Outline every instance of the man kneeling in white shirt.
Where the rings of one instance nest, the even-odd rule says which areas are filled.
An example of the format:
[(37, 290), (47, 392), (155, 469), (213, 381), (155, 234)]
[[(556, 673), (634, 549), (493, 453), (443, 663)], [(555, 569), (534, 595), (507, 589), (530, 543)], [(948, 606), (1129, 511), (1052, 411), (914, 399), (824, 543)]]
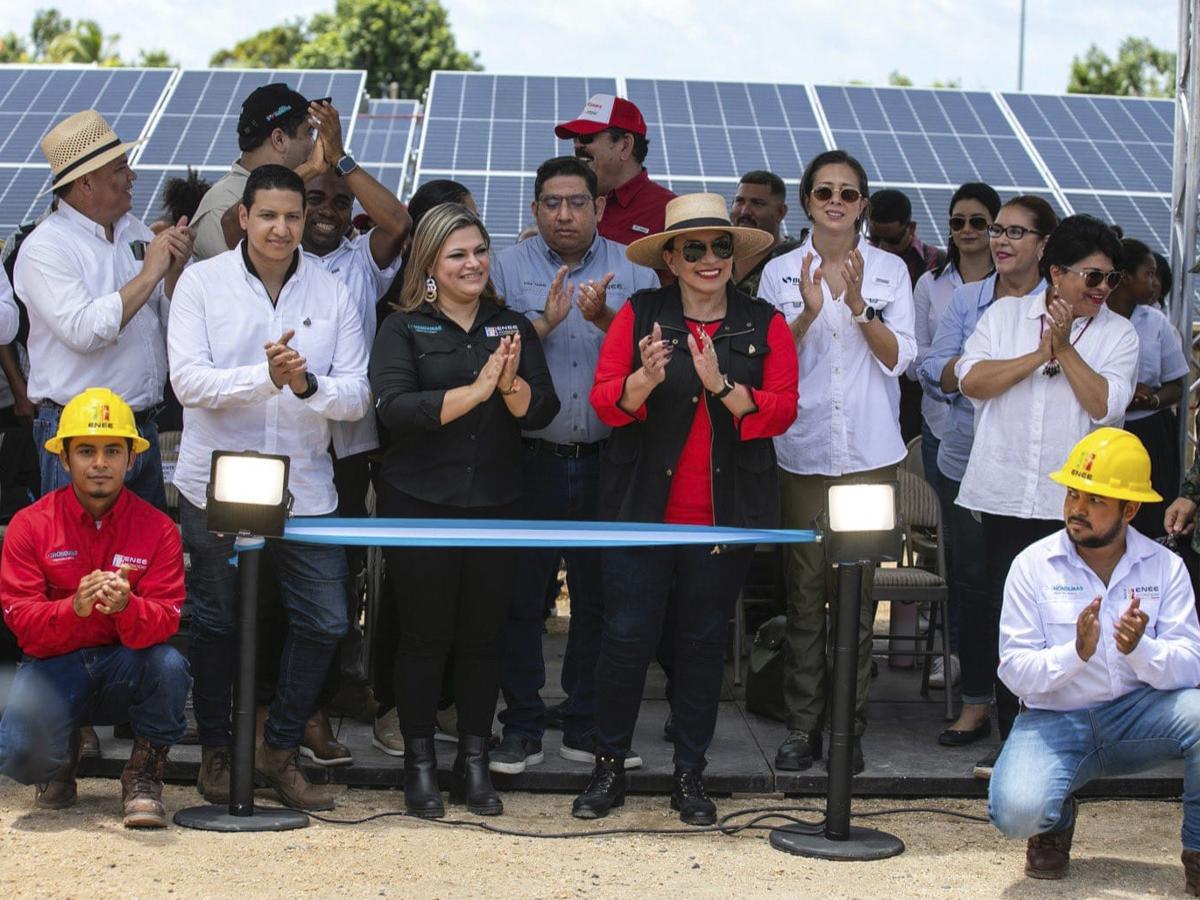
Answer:
[(1007, 580), (1000, 626), (999, 677), (1021, 700), (1021, 709), (990, 780), (989, 816), (1006, 836), (1028, 838), (1025, 873), (1032, 878), (1057, 879), (1066, 876), (1077, 808), (1074, 793), (1096, 778), (1139, 771), (1173, 758), (1185, 760), (1182, 842), (1187, 894), (1200, 896), (1200, 689), (1200, 635), (1191, 583), (1180, 557), (1129, 527), (1141, 504), (1161, 499), (1151, 486), (1149, 455), (1136, 436), (1117, 428), (1100, 428), (1078, 442), (1063, 468), (1049, 477), (1067, 487), (1063, 516), (1067, 527), (1027, 547), (1015, 560)]

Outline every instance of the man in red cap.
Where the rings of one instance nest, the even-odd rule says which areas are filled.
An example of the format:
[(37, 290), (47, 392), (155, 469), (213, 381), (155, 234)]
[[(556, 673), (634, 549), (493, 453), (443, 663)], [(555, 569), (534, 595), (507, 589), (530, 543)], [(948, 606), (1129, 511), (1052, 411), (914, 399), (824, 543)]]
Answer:
[(650, 180), (643, 165), (648, 149), (645, 121), (638, 107), (630, 101), (608, 94), (595, 94), (589, 98), (584, 109), (576, 119), (557, 125), (554, 132), (559, 139), (573, 140), (575, 155), (587, 162), (596, 174), (599, 191), (606, 196), (605, 214), (598, 224), (598, 231), (604, 237), (625, 245), (663, 229), (666, 205), (675, 195), (668, 189)]

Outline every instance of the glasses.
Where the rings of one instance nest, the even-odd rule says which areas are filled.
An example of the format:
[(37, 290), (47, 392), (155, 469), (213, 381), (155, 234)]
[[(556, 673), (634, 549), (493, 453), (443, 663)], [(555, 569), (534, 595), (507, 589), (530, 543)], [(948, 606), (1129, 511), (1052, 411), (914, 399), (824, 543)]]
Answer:
[(979, 215), (966, 216), (956, 215), (949, 218), (949, 227), (952, 232), (960, 232), (968, 223), (975, 231), (983, 231), (989, 228), (989, 223), (986, 217)]
[(626, 133), (623, 129), (607, 128), (595, 133), (587, 134), (577, 134), (573, 136), (575, 141), (582, 145), (589, 145), (598, 138), (601, 134), (608, 134), (611, 141), (616, 141)]
[(544, 195), (537, 201), (545, 208), (552, 211), (558, 210), (565, 201), (572, 210), (584, 210), (594, 199), (588, 194), (574, 194), (565, 196), (559, 195)]
[[(828, 202), (833, 198), (835, 191), (831, 186), (826, 185), (822, 185), (814, 188), (811, 192), (811, 196), (818, 201), (822, 203)], [(842, 187), (839, 192), (841, 200), (847, 204), (852, 204), (858, 202), (863, 195), (860, 191), (851, 187)]]
[(734, 243), (732, 237), (726, 236), (716, 239), (710, 243), (697, 240), (685, 240), (681, 247), (681, 254), (688, 263), (695, 263), (703, 259), (710, 248), (715, 257), (722, 260), (730, 259), (734, 252)]
[(1124, 280), (1124, 272), (1117, 270), (1106, 271), (1095, 269), (1086, 269), (1080, 270), (1069, 267), (1063, 266), (1063, 270), (1080, 276), (1088, 288), (1098, 287), (1103, 281), (1110, 289), (1114, 289)]
[(1027, 234), (1043, 235), (1044, 233), (1038, 230), (1018, 225), (1012, 225), (1006, 226), (998, 224), (992, 224), (987, 227), (987, 232), (990, 238), (996, 239), (1006, 235), (1011, 241), (1019, 241)]

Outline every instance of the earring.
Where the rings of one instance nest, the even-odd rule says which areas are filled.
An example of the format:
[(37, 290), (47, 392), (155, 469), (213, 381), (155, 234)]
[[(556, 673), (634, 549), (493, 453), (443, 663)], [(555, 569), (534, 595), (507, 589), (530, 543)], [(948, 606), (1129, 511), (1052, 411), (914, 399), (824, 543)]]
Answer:
[(426, 280), (425, 285), (425, 298), (427, 303), (434, 303), (437, 299), (437, 284), (432, 275), (429, 275)]

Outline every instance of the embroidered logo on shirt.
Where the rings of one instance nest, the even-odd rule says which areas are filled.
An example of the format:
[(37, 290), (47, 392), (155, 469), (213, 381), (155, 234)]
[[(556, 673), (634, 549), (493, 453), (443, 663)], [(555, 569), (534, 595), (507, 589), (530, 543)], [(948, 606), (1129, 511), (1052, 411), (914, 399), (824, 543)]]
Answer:
[(441, 325), (432, 325), (410, 324), (410, 330), (420, 333), (439, 333), (443, 330)]
[(650, 234), (650, 230), (648, 227), (639, 225), (630, 225), (631, 230), (643, 234)]
[(519, 326), (514, 323), (509, 325), (485, 326), (484, 332), (486, 337), (500, 337), (513, 334), (519, 334), (520, 330)]
[(70, 549), (63, 549), (49, 552), (46, 557), (52, 561), (63, 561), (77, 558), (79, 554), (78, 550)]
[(115, 569), (124, 566), (130, 569), (141, 570), (143, 571), (148, 569), (148, 560), (138, 557), (118, 553), (113, 555), (112, 564)]
[(883, 276), (875, 275), (872, 280), (874, 284), (891, 287), (892, 283), (891, 280)]

